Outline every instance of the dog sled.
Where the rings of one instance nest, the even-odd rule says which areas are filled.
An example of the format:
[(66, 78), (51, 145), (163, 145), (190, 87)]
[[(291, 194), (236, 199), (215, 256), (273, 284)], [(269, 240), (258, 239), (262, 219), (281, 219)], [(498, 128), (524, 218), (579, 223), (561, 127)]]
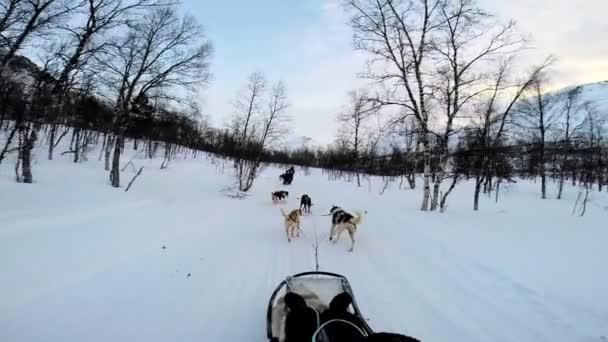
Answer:
[[(352, 329), (363, 338), (373, 333), (372, 329), (367, 324), (357, 305), (351, 286), (346, 277), (335, 273), (314, 271), (296, 274), (288, 277), (278, 285), (272, 294), (267, 307), (267, 337), (269, 342), (279, 342), (284, 340), (284, 333), (287, 310), (284, 300), (285, 295), (290, 292), (295, 293), (304, 298), (306, 305), (314, 310), (316, 314), (316, 329), (311, 339), (314, 342), (331, 342), (326, 331), (330, 325), (345, 325), (347, 329)], [(358, 325), (339, 319), (330, 320), (325, 322), (321, 320), (324, 311), (328, 309), (333, 298), (346, 292), (352, 299), (348, 308), (350, 314), (357, 318)]]

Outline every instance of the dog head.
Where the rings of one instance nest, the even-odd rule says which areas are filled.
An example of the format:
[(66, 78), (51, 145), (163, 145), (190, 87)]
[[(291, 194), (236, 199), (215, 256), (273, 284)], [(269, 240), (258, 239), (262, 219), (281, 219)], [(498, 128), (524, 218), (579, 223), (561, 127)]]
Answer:
[(339, 210), (341, 210), (341, 208), (337, 206), (333, 205), (331, 209), (330, 210), (329, 214), (333, 214)]
[(293, 292), (287, 292), (284, 297), (284, 301), (286, 306), (291, 310), (297, 311), (298, 310), (302, 310), (300, 309), (306, 308), (306, 303), (303, 297)]
[(329, 307), (334, 313), (346, 313), (348, 308), (352, 303), (352, 299), (351, 295), (346, 292), (342, 292), (334, 297), (331, 301)]

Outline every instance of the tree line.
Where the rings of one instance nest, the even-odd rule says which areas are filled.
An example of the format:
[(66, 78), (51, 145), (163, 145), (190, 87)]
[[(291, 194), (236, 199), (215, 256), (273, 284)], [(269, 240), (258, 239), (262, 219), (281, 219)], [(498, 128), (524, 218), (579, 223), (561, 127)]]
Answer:
[[(520, 52), (528, 46), (528, 37), (520, 32), (513, 21), (501, 22), (471, 0), (342, 0), (354, 34), (354, 47), (368, 55), (370, 62), (364, 75), (370, 86), (346, 93), (344, 109), (335, 115), (339, 127), (334, 143), (326, 147), (312, 147), (304, 137), (301, 145), (282, 149), (279, 143), (289, 134), (291, 123), (287, 88), (283, 80), (271, 84), (261, 72), (252, 73), (234, 99), (234, 113), (224, 128), (211, 127), (193, 99), (200, 87), (209, 83), (213, 46), (193, 17), (181, 15), (176, 2), (156, 0), (2, 0), (0, 8), (0, 167), (6, 167), (6, 156), (15, 154), (15, 176), (18, 182), (32, 183), (32, 150), (43, 142), (48, 160), (68, 153), (76, 163), (86, 161), (93, 146), (102, 146), (97, 159), (103, 159), (112, 186), (121, 187), (121, 157), (126, 147), (140, 151), (151, 159), (162, 153), (165, 168), (179, 151), (206, 151), (231, 161), (237, 190), (248, 191), (266, 163), (287, 164), (323, 168), (336, 177), (348, 177), (361, 186), (361, 179), (369, 175), (383, 176), (387, 182), (405, 181), (409, 188), (422, 188), (421, 210), (446, 210), (450, 192), (464, 180), (474, 180), (473, 209), (478, 210), (480, 194), (498, 193), (501, 183), (521, 178), (540, 179), (540, 196), (546, 199), (548, 182), (555, 182), (561, 199), (565, 183), (579, 184), (585, 191), (606, 189), (608, 174), (605, 113), (583, 96), (581, 86), (557, 93), (548, 92), (553, 62), (551, 56), (538, 65), (525, 65), (520, 59)], [(68, 150), (55, 151), (63, 139), (70, 139)], [(23, 55), (34, 50), (39, 59), (34, 63)]]

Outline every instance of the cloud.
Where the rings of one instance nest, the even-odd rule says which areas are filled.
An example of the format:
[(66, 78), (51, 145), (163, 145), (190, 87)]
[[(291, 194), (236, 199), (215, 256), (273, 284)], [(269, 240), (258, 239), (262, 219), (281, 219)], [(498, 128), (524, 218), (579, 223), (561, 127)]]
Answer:
[(603, 14), (608, 12), (608, 1), (602, 0), (591, 0), (579, 1), (574, 3), (570, 0), (539, 0), (535, 1), (521, 0), (514, 0), (498, 2), (490, 0), (481, 0), (480, 5), (503, 18), (511, 18), (517, 21), (521, 30), (532, 35), (534, 51), (526, 53), (526, 62), (531, 63), (537, 62), (551, 54), (557, 57), (558, 61), (554, 68), (553, 82), (556, 87), (566, 85), (600, 81), (608, 79), (608, 62), (606, 58), (608, 54), (608, 25)]

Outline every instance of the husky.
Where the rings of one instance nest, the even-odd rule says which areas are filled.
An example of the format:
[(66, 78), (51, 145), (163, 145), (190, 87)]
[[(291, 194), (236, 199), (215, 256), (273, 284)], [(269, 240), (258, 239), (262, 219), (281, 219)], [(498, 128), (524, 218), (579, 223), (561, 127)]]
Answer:
[(280, 210), (284, 218), (284, 224), (288, 242), (291, 242), (291, 237), (299, 237), (300, 230), (300, 219), (302, 215), (302, 211), (300, 209), (296, 209), (292, 210), (289, 214), (286, 214), (282, 207)]
[(300, 199), (300, 207), (301, 211), (303, 208), (303, 213), (307, 214), (311, 214), (311, 208), (312, 204), (311, 199), (307, 194), (303, 194)]
[(289, 196), (289, 192), (287, 191), (281, 190), (283, 191), (279, 191), (271, 192), (271, 196), (272, 202), (276, 204), (278, 202), (286, 200)]
[(351, 241), (351, 246), (348, 252), (353, 252), (355, 243), (355, 236), (358, 226), (362, 220), (363, 213), (358, 211), (353, 215), (345, 211), (341, 208), (333, 205), (329, 213), (332, 217), (332, 225), (330, 231), (329, 241), (333, 241), (335, 244), (339, 239), (341, 234), (344, 230), (348, 231)]

